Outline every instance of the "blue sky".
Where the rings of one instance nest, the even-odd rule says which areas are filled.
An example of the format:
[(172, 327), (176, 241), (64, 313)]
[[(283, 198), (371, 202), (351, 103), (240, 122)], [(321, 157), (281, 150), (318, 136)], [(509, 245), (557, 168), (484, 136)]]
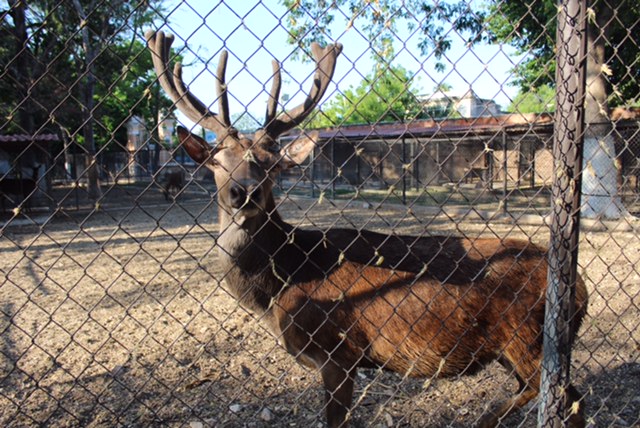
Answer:
[[(216, 99), (213, 75), (216, 68), (220, 51), (226, 48), (230, 53), (227, 70), (227, 81), (229, 85), (230, 107), (232, 114), (247, 111), (259, 119), (263, 117), (271, 81), (271, 60), (276, 57), (283, 65), (283, 94), (290, 95), (292, 107), (302, 102), (310, 85), (310, 78), (313, 74), (313, 64), (291, 59), (295, 48), (287, 43), (287, 34), (283, 24), (287, 11), (277, 0), (216, 2), (204, 0), (173, 1), (167, 24), (161, 29), (176, 34), (175, 47), (189, 46), (184, 53), (186, 63), (193, 63), (184, 70), (184, 79), (194, 94), (207, 104)], [(510, 46), (480, 45), (467, 50), (461, 37), (453, 36), (453, 47), (442, 60), (446, 67), (444, 72), (435, 72), (435, 59), (423, 57), (418, 48), (419, 34), (399, 29), (396, 51), (400, 53), (393, 62), (417, 73), (418, 81), (414, 86), (422, 94), (429, 94), (438, 83), (445, 82), (453, 86), (453, 93), (465, 93), (470, 87), (482, 98), (495, 99), (504, 109), (517, 92), (517, 88), (507, 84), (512, 78), (510, 71), (518, 59)], [(344, 48), (336, 69), (333, 81), (325, 98), (325, 102), (340, 91), (359, 84), (363, 76), (371, 72), (373, 64), (370, 55), (370, 43), (357, 27), (348, 29), (345, 21), (337, 20), (331, 32), (334, 40), (343, 44)], [(195, 54), (206, 62), (194, 61)], [(180, 117), (187, 127), (192, 123)]]

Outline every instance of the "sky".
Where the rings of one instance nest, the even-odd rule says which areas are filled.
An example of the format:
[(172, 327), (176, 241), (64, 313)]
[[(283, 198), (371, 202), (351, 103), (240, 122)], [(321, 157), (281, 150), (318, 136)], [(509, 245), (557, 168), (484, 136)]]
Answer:
[[(289, 108), (299, 105), (307, 95), (314, 70), (313, 63), (293, 59), (294, 47), (287, 43), (287, 34), (284, 24), (287, 14), (287, 9), (276, 0), (250, 1), (173, 0), (167, 22), (159, 29), (176, 35), (175, 48), (186, 47), (183, 51), (185, 67), (183, 77), (191, 92), (208, 105), (216, 100), (214, 75), (221, 49), (229, 50), (227, 78), (231, 114), (248, 112), (259, 119), (263, 118), (271, 82), (272, 70), (271, 61), (275, 58), (282, 64), (283, 84), (281, 94), (286, 94), (291, 98)], [(418, 47), (419, 33), (400, 28), (395, 49), (399, 54), (392, 63), (417, 73), (418, 81), (414, 86), (420, 94), (430, 94), (439, 83), (445, 82), (453, 87), (452, 93), (461, 95), (471, 89), (482, 98), (493, 99), (505, 109), (517, 92), (517, 88), (508, 84), (512, 78), (510, 71), (521, 58), (516, 56), (513, 48), (505, 45), (478, 45), (468, 50), (460, 36), (454, 36), (452, 48), (441, 61), (445, 64), (445, 72), (436, 72), (434, 58), (422, 56)], [(345, 21), (337, 19), (331, 36), (343, 46), (334, 77), (323, 102), (352, 86), (357, 86), (372, 69), (370, 42), (356, 26), (348, 29)], [(179, 114), (180, 121), (189, 126), (193, 123)], [(217, 111), (217, 106), (212, 106), (212, 111)]]

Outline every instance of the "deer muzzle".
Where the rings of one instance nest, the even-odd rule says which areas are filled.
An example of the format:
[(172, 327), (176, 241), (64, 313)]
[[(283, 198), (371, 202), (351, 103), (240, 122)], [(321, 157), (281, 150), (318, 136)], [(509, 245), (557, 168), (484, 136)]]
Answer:
[(237, 182), (234, 182), (229, 189), (229, 200), (231, 207), (235, 209), (252, 208), (262, 206), (262, 201), (263, 193), (260, 186), (257, 184), (253, 184), (249, 185)]

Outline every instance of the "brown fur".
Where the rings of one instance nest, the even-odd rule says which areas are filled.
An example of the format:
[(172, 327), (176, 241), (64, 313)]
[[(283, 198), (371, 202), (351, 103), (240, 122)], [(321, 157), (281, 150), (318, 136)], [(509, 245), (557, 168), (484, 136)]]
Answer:
[[(351, 376), (356, 367), (380, 367), (414, 377), (448, 376), (473, 373), (487, 362), (498, 360), (517, 378), (524, 393), (483, 422), (483, 426), (494, 426), (499, 418), (524, 405), (537, 395), (542, 348), (542, 333), (547, 264), (543, 250), (525, 241), (477, 240), (473, 241), (453, 239), (449, 242), (475, 248), (468, 254), (471, 261), (476, 256), (488, 261), (477, 280), (462, 284), (442, 283), (427, 272), (420, 278), (414, 273), (364, 265), (346, 260), (324, 278), (293, 285), (283, 291), (274, 309), (288, 352), (304, 361), (312, 361), (322, 369), (326, 383), (339, 384)], [(587, 296), (584, 284), (580, 279), (577, 285), (577, 313), (574, 319), (574, 331), (578, 329), (586, 308)], [(343, 416), (350, 403), (352, 386), (343, 385), (344, 396), (327, 411), (329, 417)], [(442, 257), (447, 259), (445, 246)], [(459, 265), (464, 269), (465, 258)]]

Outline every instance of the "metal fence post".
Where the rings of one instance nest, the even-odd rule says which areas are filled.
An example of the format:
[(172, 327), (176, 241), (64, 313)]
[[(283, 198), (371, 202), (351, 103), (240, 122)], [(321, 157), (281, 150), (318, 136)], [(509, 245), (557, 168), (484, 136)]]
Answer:
[(544, 354), (542, 364), (538, 427), (560, 427), (564, 425), (567, 404), (565, 394), (568, 383), (571, 358), (570, 322), (573, 316), (578, 247), (580, 211), (580, 170), (582, 163), (582, 143), (584, 135), (584, 103), (586, 68), (586, 41), (587, 35), (586, 0), (560, 0), (558, 4), (556, 91), (557, 107), (555, 117), (554, 144), (554, 165), (551, 219), (551, 237), (549, 253), (548, 287), (546, 293), (546, 306), (544, 336)]
[(507, 214), (508, 210), (508, 203), (507, 199), (508, 195), (508, 155), (507, 138), (506, 131), (503, 129), (501, 132), (502, 142), (503, 160), (503, 175), (502, 202), (502, 209), (504, 214)]

